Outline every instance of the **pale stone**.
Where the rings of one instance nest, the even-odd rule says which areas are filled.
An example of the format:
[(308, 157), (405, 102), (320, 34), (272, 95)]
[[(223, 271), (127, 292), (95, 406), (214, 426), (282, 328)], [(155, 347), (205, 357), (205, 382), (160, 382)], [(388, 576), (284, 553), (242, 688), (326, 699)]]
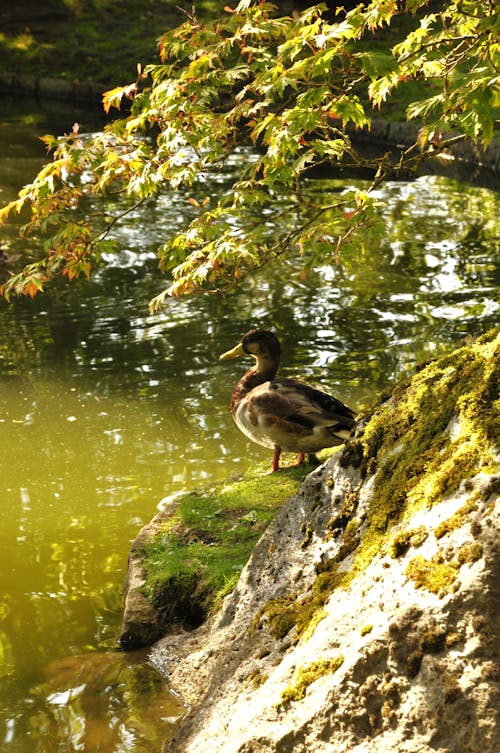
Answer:
[[(493, 586), (498, 573), (498, 554), (494, 544), (499, 515), (494, 496), (477, 502), (477, 511), (461, 526), (440, 539), (439, 544), (455, 551), (474, 540), (483, 546), (483, 556), (459, 568), (459, 590), (442, 597), (416, 586), (405, 574), (409, 561), (416, 553), (429, 558), (438, 551), (436, 539), (431, 532), (422, 546), (395, 560), (381, 552), (347, 590), (335, 589), (325, 607), (325, 616), (310, 635), (295, 645), (290, 636), (276, 640), (255, 617), (268, 601), (293, 591), (299, 598), (307, 593), (315, 578), (317, 564), (337, 550), (341, 542), (325, 537), (327, 523), (340, 506), (345, 493), (358, 487), (357, 471), (342, 468), (335, 459), (309, 476), (299, 494), (283, 506), (256, 547), (232, 595), (227, 597), (220, 612), (207, 624), (190, 634), (163, 639), (152, 651), (152, 662), (168, 675), (172, 686), (191, 708), (171, 747), (181, 753), (286, 753), (494, 753), (497, 748), (498, 608)], [(484, 473), (429, 510), (420, 510), (406, 527), (425, 526), (431, 529), (454, 513), (487, 480)], [(293, 682), (298, 668), (342, 654), (344, 662), (336, 672), (322, 676), (307, 688), (304, 699), (280, 704), (281, 693)], [(441, 631), (451, 639), (438, 650), (422, 650), (419, 643), (428, 631)], [(306, 520), (315, 532), (309, 545), (301, 549), (301, 527)], [(421, 667), (409, 673), (408, 657), (420, 651)], [(473, 539), (470, 530), (473, 519), (484, 521)], [(360, 504), (367, 504), (369, 493), (362, 491)], [(372, 630), (362, 635), (362, 627), (369, 625)]]

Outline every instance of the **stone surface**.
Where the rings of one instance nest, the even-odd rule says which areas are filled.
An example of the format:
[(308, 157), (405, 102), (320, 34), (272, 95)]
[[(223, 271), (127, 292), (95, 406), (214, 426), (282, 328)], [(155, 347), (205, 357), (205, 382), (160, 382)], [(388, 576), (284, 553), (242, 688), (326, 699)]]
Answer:
[(140, 647), (149, 646), (166, 632), (160, 613), (152, 604), (144, 592), (145, 578), (143, 547), (153, 540), (165, 521), (170, 515), (175, 502), (175, 494), (152, 520), (141, 529), (132, 544), (129, 555), (127, 573), (124, 590), (124, 609), (121, 629), (118, 641), (121, 647), (126, 650), (133, 650)]
[[(363, 475), (361, 468), (346, 465), (346, 455), (338, 455), (308, 476), (300, 492), (283, 506), (255, 548), (236, 588), (212, 620), (193, 632), (167, 637), (154, 646), (150, 659), (166, 675), (189, 709), (169, 749), (178, 753), (350, 753), (495, 753), (500, 747), (498, 728), (499, 642), (498, 457), (485, 470), (475, 473), (428, 507), (413, 499), (409, 511), (376, 542), (367, 563), (333, 590), (299, 636), (296, 627), (277, 633), (273, 628), (272, 605), (307, 603), (328, 563), (335, 562), (340, 574), (354, 572), (357, 553), (349, 523), (338, 533), (336, 523), (354, 498), (359, 549), (369, 544), (371, 506), (378, 472)], [(466, 428), (456, 416), (442, 432), (442, 440), (467, 442)], [(401, 451), (398, 444), (388, 458)]]
[[(322, 540), (325, 505), (313, 513), (309, 493), (320, 485), (322, 495), (326, 495), (325, 481), (336, 473), (336, 484), (348, 489), (354, 478), (334, 464), (312, 475), (301, 493), (284, 507), (259, 544), (237, 587), (214, 622), (189, 635), (166, 639), (157, 644), (152, 656), (154, 663), (168, 673), (172, 685), (192, 708), (172, 745), (172, 750), (205, 753), (208, 745), (219, 753), (314, 753), (429, 753), (441, 750), (456, 753), (494, 753), (500, 741), (496, 727), (498, 704), (498, 609), (495, 589), (498, 585), (498, 551), (494, 548), (499, 513), (490, 494), (467, 523), (438, 542), (453, 551), (474, 540), (484, 548), (480, 560), (461, 566), (459, 590), (443, 597), (417, 587), (404, 573), (413, 552), (395, 560), (382, 552), (348, 589), (334, 592), (325, 607), (325, 615), (307, 640), (274, 639), (262, 625), (254, 626), (255, 616), (270, 598), (277, 598), (286, 591), (306, 593), (314, 578), (314, 565), (326, 554)], [(296, 679), (298, 668), (341, 655), (345, 661), (334, 674), (326, 674), (309, 685), (302, 700), (281, 703), (282, 692)], [(477, 477), (472, 484), (438, 506), (419, 515), (416, 524), (434, 526), (461, 506), (486, 479)], [(303, 552), (297, 532), (312, 513), (316, 541)], [(432, 536), (418, 549), (420, 555), (431, 558), (439, 545)], [(472, 536), (470, 528), (479, 525), (482, 531)]]

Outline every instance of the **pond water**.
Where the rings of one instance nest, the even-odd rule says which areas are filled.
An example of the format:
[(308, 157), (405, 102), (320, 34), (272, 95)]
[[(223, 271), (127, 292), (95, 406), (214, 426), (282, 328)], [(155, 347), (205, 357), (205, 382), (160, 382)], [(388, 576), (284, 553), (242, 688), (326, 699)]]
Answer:
[[(153, 242), (166, 237), (192, 209), (183, 197), (165, 197), (133, 218), (119, 231), (123, 252), (105, 265), (91, 283), (57, 284), (47, 296), (8, 305), (0, 300), (0, 750), (10, 753), (98, 753), (159, 753), (182, 709), (162, 678), (145, 662), (146, 654), (121, 654), (115, 645), (121, 616), (121, 598), (129, 543), (167, 497), (179, 491), (217, 482), (269, 457), (270, 452), (247, 441), (233, 426), (227, 406), (231, 388), (245, 366), (240, 362), (218, 363), (218, 354), (232, 346), (246, 330), (255, 325), (273, 328), (283, 341), (283, 375), (303, 375), (356, 409), (423, 361), (498, 323), (498, 237), (494, 236), (499, 197), (489, 187), (435, 174), (420, 176), (414, 183), (390, 182), (380, 191), (388, 201), (387, 236), (379, 250), (313, 271), (304, 280), (292, 262), (272, 267), (225, 298), (207, 297), (170, 301), (161, 313), (150, 318), (146, 304), (159, 289)], [(39, 104), (4, 102), (0, 119), (0, 202), (3, 206), (33, 175), (45, 156), (36, 134), (69, 132), (74, 119), (87, 131), (99, 127), (98, 117), (69, 109), (44, 111)], [(308, 190), (329, 193), (355, 181), (349, 176), (311, 179)], [(1, 250), (9, 256), (32, 251), (7, 228), (1, 229)]]

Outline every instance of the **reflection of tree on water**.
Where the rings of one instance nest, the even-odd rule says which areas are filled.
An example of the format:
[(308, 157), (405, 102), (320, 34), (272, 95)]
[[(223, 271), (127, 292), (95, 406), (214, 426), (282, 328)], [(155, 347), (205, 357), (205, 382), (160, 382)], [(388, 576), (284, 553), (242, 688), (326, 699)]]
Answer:
[(176, 699), (168, 692), (165, 682), (158, 672), (145, 662), (145, 654), (139, 653), (131, 658), (120, 653), (108, 652), (65, 657), (49, 664), (44, 671), (47, 681), (33, 689), (35, 710), (30, 714), (28, 734), (37, 739), (40, 753), (50, 753), (64, 747), (65, 753), (82, 750), (88, 753), (110, 753), (117, 751), (159, 753), (173, 726), (183, 710)]

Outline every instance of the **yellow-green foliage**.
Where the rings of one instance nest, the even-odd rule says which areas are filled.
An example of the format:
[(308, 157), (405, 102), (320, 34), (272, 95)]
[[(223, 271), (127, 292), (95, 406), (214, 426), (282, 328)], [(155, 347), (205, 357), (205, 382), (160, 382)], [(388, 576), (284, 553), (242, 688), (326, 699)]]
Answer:
[(342, 664), (345, 659), (340, 655), (333, 658), (320, 660), (307, 665), (298, 669), (292, 683), (281, 693), (281, 704), (291, 701), (297, 701), (303, 699), (309, 686), (322, 676), (335, 673)]
[(462, 526), (465, 522), (469, 514), (477, 509), (477, 504), (472, 500), (470, 500), (458, 510), (449, 518), (438, 525), (434, 530), (434, 534), (438, 539), (449, 533), (453, 530)]
[(364, 636), (372, 632), (373, 626), (372, 624), (367, 624), (363, 626), (360, 631), (361, 636)]
[(456, 558), (449, 562), (445, 562), (441, 554), (437, 554), (430, 561), (422, 556), (418, 556), (411, 560), (406, 571), (406, 575), (413, 580), (417, 588), (424, 588), (440, 596), (456, 590), (458, 571), (463, 564), (474, 562), (482, 557), (483, 551), (482, 545), (477, 542), (472, 542), (461, 547), (458, 552)]
[(406, 553), (410, 547), (418, 547), (424, 542), (428, 535), (425, 527), (421, 526), (419, 528), (400, 531), (392, 537), (389, 547), (390, 554), (394, 558), (400, 557)]
[(467, 545), (462, 546), (459, 551), (457, 555), (457, 562), (461, 565), (466, 563), (470, 563), (476, 561), (482, 557), (483, 553), (483, 548), (481, 544), (477, 542), (472, 543)]

